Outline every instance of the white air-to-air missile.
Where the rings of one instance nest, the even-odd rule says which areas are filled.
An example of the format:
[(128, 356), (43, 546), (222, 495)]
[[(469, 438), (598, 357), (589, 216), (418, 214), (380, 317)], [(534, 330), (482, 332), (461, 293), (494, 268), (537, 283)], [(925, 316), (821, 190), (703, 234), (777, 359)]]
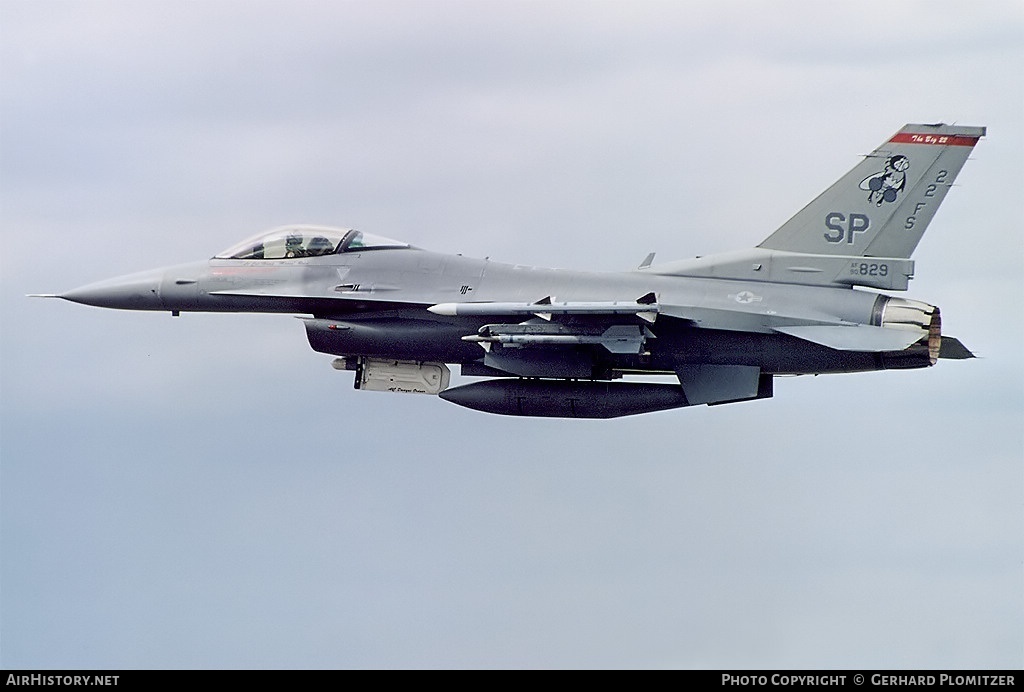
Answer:
[[(985, 127), (913, 124), (905, 126), (756, 247), (747, 250), (655, 265), (650, 254), (635, 271), (605, 273), (537, 268), (435, 253), (357, 230), (301, 225), (282, 227), (258, 235), (202, 262), (138, 273), (92, 284), (55, 296), (86, 305), (130, 310), (297, 313), (302, 314), (310, 345), (317, 351), (335, 356), (335, 368), (355, 371), (356, 389), (431, 394), (469, 408), (506, 415), (605, 418), (701, 404), (718, 404), (770, 398), (776, 375), (852, 372), (932, 366), (939, 358), (967, 359), (973, 356), (958, 340), (942, 335), (938, 307), (881, 293), (906, 290), (915, 270), (911, 255)], [(450, 388), (449, 364), (458, 364), (462, 376), (491, 378)], [(675, 375), (679, 384), (645, 381), (656, 375)]]

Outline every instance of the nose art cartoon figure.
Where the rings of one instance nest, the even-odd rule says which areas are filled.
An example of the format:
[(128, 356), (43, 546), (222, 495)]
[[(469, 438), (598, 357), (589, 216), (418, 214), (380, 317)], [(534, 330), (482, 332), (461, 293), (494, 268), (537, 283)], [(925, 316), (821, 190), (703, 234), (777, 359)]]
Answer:
[(863, 180), (859, 185), (860, 189), (869, 191), (868, 201), (880, 206), (885, 202), (890, 203), (896, 200), (899, 194), (904, 189), (906, 180), (905, 172), (910, 166), (908, 158), (902, 155), (894, 155), (887, 159), (884, 170), (872, 174)]

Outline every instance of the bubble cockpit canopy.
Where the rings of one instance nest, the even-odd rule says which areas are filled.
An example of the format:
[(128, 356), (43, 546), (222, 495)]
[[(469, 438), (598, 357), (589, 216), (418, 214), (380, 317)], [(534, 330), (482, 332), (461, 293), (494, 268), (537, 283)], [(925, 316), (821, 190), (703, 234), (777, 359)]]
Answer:
[(350, 229), (314, 226), (284, 226), (267, 231), (239, 243), (216, 255), (214, 259), (228, 259), (251, 260), (261, 259), (274, 260), (328, 255), (369, 250), (410, 248), (407, 243)]

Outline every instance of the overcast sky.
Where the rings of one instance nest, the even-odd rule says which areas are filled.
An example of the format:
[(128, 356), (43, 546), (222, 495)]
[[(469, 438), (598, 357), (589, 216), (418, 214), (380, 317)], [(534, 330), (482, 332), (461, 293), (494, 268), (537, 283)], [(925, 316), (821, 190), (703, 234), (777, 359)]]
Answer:
[[(6, 668), (325, 667), (1019, 667), (1024, 665), (1024, 370), (1023, 364), (1024, 8), (1020, 2), (567, 2), (63, 2), (0, 0), (0, 559), (0, 665)], [(754, 246), (907, 121), (989, 126), (915, 254), (918, 274), (906, 296), (941, 306), (945, 328), (984, 358), (915, 371), (781, 379), (772, 400), (603, 421), (536, 420), (491, 416), (425, 397), (360, 392), (307, 345), (301, 324), (288, 316), (134, 314), (24, 297), (127, 273), (207, 257), (260, 230), (293, 221), (355, 227), (436, 250), (548, 266), (606, 270), (632, 269), (652, 250), (662, 261)]]

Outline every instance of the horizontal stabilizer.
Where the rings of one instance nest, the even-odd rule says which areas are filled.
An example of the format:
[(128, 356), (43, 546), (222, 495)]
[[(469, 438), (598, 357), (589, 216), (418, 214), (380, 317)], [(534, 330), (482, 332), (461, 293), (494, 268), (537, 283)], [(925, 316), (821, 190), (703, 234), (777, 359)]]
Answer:
[(901, 351), (921, 339), (924, 333), (917, 330), (886, 328), (866, 325), (800, 325), (792, 326), (774, 327), (774, 331), (782, 333), (838, 350), (872, 352)]
[(976, 356), (955, 337), (942, 336), (939, 354), (939, 358), (944, 359), (957, 359), (955, 360), (975, 358)]
[(698, 364), (681, 365), (677, 370), (677, 375), (689, 405), (723, 403), (771, 397), (771, 375), (767, 375), (763, 386), (760, 368), (753, 366)]

